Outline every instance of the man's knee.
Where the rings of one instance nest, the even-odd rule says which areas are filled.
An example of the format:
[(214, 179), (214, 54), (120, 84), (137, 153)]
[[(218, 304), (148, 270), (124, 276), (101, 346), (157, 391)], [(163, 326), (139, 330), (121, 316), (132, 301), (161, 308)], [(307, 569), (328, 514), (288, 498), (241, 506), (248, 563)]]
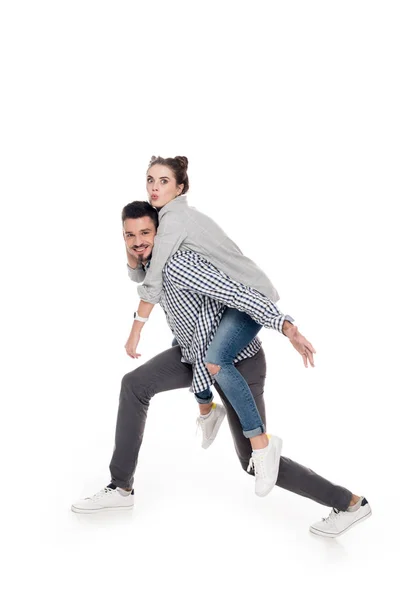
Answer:
[(121, 386), (124, 388), (130, 388), (134, 385), (135, 375), (135, 371), (131, 371), (133, 372), (126, 373), (123, 377), (121, 382)]
[(120, 399), (130, 402), (134, 402), (138, 401), (145, 404), (148, 404), (150, 399), (154, 394), (144, 380), (134, 370), (124, 375), (121, 382), (121, 392)]
[(218, 365), (217, 365), (210, 363), (206, 363), (206, 366), (208, 370), (211, 375), (216, 375), (221, 369), (222, 368)]

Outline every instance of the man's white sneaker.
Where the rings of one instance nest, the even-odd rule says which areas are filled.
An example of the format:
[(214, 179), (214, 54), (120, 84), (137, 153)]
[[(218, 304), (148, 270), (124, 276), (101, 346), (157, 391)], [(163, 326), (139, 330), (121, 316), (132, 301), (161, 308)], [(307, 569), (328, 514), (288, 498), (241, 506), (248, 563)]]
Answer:
[(197, 425), (201, 427), (202, 433), (202, 448), (207, 449), (212, 443), (215, 439), (223, 420), (226, 416), (226, 412), (225, 407), (219, 404), (213, 403), (212, 409), (209, 414), (206, 418), (199, 416), (197, 419)]
[(249, 472), (254, 468), (255, 478), (255, 494), (262, 497), (269, 493), (275, 485), (279, 471), (280, 458), (282, 446), (282, 441), (278, 436), (269, 435), (269, 444), (265, 449), (258, 451), (253, 451), (249, 463), (247, 470)]
[(334, 508), (331, 512), (328, 517), (310, 526), (310, 532), (316, 535), (334, 538), (341, 535), (346, 532), (351, 528), (371, 516), (372, 512), (369, 504), (366, 498), (361, 497), (359, 502), (360, 506), (355, 510), (340, 511)]
[(122, 495), (119, 490), (119, 488), (115, 488), (111, 483), (112, 487), (105, 487), (93, 496), (82, 499), (76, 502), (71, 507), (71, 511), (79, 513), (95, 513), (103, 511), (108, 511), (126, 509), (132, 509), (134, 504), (134, 494), (133, 492), (127, 495)]

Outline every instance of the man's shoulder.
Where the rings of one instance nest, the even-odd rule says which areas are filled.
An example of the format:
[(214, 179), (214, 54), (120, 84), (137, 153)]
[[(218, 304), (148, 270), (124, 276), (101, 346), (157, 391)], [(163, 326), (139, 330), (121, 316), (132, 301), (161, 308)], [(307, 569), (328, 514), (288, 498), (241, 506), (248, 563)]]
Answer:
[(177, 272), (198, 273), (199, 275), (201, 271), (208, 270), (213, 267), (205, 257), (195, 251), (189, 250), (178, 250), (175, 254), (170, 257), (166, 263), (164, 269), (164, 274), (168, 275), (172, 275)]
[(194, 251), (190, 250), (179, 250), (173, 254), (167, 261), (166, 265), (171, 264), (171, 265), (178, 264), (196, 264), (205, 260), (200, 254)]

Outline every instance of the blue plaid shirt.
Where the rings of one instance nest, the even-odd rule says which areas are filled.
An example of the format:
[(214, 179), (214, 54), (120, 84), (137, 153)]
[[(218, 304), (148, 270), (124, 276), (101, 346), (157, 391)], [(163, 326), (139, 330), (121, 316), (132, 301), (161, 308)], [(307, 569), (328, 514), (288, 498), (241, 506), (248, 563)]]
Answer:
[[(197, 393), (213, 385), (213, 379), (206, 367), (204, 360), (208, 347), (216, 332), (226, 307), (230, 307), (245, 312), (261, 325), (281, 332), (284, 320), (292, 321), (291, 317), (283, 315), (272, 301), (258, 291), (233, 280), (197, 253), (190, 251), (177, 251), (166, 263), (163, 270), (163, 287), (160, 302), (170, 328), (178, 341), (182, 354), (182, 361), (193, 365), (193, 377), (192, 390)], [(254, 356), (261, 348), (261, 341), (257, 337), (236, 356), (235, 362)], [(149, 262), (144, 269), (149, 268)]]

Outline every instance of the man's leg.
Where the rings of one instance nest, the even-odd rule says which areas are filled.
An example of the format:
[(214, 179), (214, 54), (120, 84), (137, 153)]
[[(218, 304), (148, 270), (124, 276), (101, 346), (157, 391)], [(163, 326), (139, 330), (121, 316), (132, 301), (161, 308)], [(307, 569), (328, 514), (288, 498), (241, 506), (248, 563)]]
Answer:
[(115, 445), (110, 467), (112, 483), (92, 496), (77, 501), (71, 506), (72, 511), (80, 513), (92, 513), (109, 510), (132, 509), (134, 501), (133, 491), (127, 491), (132, 489), (134, 474), (142, 441), (150, 400), (156, 393), (190, 386), (192, 381), (192, 370), (191, 366), (181, 362), (181, 354), (179, 346), (174, 346), (123, 377), (121, 388), (116, 428)]
[[(334, 485), (311, 470), (281, 455), (278, 478), (276, 485), (292, 492), (313, 500), (321, 504), (335, 508), (341, 511), (346, 511), (352, 498), (352, 493), (344, 487)], [(264, 397), (263, 397), (266, 374), (266, 365), (264, 353), (262, 349), (253, 357), (242, 361), (236, 365), (240, 372), (246, 380), (251, 390), (263, 422), (266, 423)], [(236, 413), (216, 383), (217, 389), (226, 408), (228, 421), (234, 441), (236, 451), (240, 462), (244, 470), (246, 470), (252, 453), (250, 441), (243, 436), (241, 425)]]
[(122, 380), (116, 427), (115, 444), (114, 450), (110, 465), (112, 483), (121, 488), (128, 489), (132, 488), (134, 473), (136, 468), (144, 431), (150, 399), (157, 393), (182, 388), (189, 388), (192, 382), (192, 366), (181, 362), (181, 352), (179, 346), (173, 346), (124, 376)]

